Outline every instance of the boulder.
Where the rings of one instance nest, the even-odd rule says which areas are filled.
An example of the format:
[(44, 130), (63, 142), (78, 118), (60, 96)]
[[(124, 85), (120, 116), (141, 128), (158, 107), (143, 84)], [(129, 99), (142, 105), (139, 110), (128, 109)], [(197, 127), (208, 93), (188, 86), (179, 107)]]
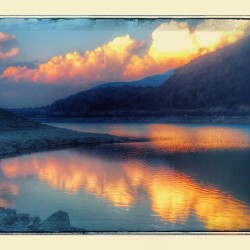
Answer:
[(71, 227), (68, 213), (60, 210), (53, 214), (43, 222), (40, 224), (39, 229), (39, 230), (44, 231), (54, 231), (52, 232), (61, 231), (59, 232), (66, 231), (71, 231)]
[(6, 208), (4, 211), (5, 213), (9, 215), (10, 214), (16, 214), (16, 210), (14, 209)]
[(40, 222), (41, 221), (39, 217), (29, 217), (28, 219), (28, 223), (27, 227), (28, 229), (26, 230), (31, 231), (37, 231), (39, 230), (39, 226)]
[(23, 213), (19, 213), (21, 214), (17, 214), (17, 219), (24, 222), (24, 221), (28, 221), (29, 215), (30, 214)]
[(3, 219), (3, 225), (5, 226), (9, 226), (14, 224), (17, 220), (17, 216), (14, 214), (7, 214)]

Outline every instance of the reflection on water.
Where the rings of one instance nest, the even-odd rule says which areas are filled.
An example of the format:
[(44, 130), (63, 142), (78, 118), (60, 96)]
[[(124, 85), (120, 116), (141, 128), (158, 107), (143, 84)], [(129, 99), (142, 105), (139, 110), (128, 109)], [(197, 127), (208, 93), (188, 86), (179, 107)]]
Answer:
[(247, 134), (239, 130), (230, 128), (222, 127), (209, 126), (197, 127), (188, 127), (172, 125), (150, 125), (148, 131), (149, 137), (153, 139), (154, 145), (158, 149), (181, 152), (200, 151), (212, 150), (231, 149), (242, 149), (250, 147), (250, 142), (249, 138)]
[(18, 187), (16, 184), (6, 181), (1, 181), (0, 184), (0, 207), (13, 207), (15, 203), (15, 197), (18, 193), (19, 188)]
[(236, 126), (212, 126), (205, 125), (201, 126), (191, 125), (185, 126), (181, 125), (167, 124), (107, 124), (77, 124), (65, 123), (57, 124), (55, 123), (51, 125), (68, 128), (80, 131), (93, 132), (107, 133), (119, 136), (136, 137), (143, 137), (150, 138), (153, 143), (151, 144), (152, 148), (166, 152), (188, 152), (212, 150), (233, 149), (244, 149), (250, 147), (250, 132), (249, 127), (243, 129)]
[[(160, 221), (172, 224), (180, 223), (184, 225), (188, 223), (193, 214), (197, 221), (202, 223), (204, 230), (250, 230), (250, 212), (249, 205), (245, 202), (235, 197), (231, 194), (220, 190), (211, 184), (205, 184), (198, 180), (192, 178), (189, 175), (177, 170), (168, 164), (156, 163), (153, 164), (148, 161), (142, 160), (138, 157), (126, 158), (127, 157), (112, 158), (104, 157), (100, 154), (94, 154), (89, 148), (86, 152), (84, 148), (82, 149), (74, 149), (39, 153), (7, 159), (0, 161), (0, 166), (2, 185), (0, 185), (0, 201), (4, 206), (9, 205), (7, 200), (4, 199), (6, 190), (13, 196), (18, 194), (18, 180), (24, 179), (29, 182), (30, 177), (35, 177), (38, 182), (46, 183), (54, 190), (63, 191), (65, 196), (79, 194), (86, 192), (90, 194), (98, 200), (106, 201), (121, 210), (125, 210), (129, 213), (133, 213), (133, 208), (141, 204), (148, 206), (152, 213), (153, 217), (146, 216), (145, 220), (150, 221), (154, 217), (158, 217)], [(114, 155), (115, 144), (110, 149)], [(80, 210), (75, 213), (81, 213)], [(165, 230), (171, 230), (166, 227)], [(133, 224), (134, 220), (129, 223)]]

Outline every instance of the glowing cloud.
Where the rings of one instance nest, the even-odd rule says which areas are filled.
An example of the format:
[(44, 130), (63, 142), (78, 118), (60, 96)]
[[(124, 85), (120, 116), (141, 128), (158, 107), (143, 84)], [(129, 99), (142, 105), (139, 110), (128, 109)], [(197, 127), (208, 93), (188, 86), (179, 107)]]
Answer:
[(173, 21), (161, 24), (158, 28), (153, 31), (152, 36), (152, 43), (147, 52), (143, 57), (136, 55), (132, 57), (123, 74), (129, 79), (144, 77), (145, 76), (164, 72), (172, 68), (178, 67), (187, 63), (193, 59), (201, 55), (226, 46), (244, 37), (248, 28), (250, 27), (250, 21), (246, 20), (206, 20), (192, 29), (187, 22), (179, 22)]
[(224, 46), (234, 42), (244, 37), (245, 33), (245, 31), (249, 28), (250, 22), (250, 21), (246, 20), (207, 20), (197, 26), (195, 31), (194, 34), (195, 39), (197, 42), (199, 47), (207, 49), (209, 51), (213, 51)]
[(5, 77), (9, 78), (13, 81), (26, 80), (34, 82), (44, 82), (53, 83), (69, 81), (74, 81), (78, 83), (84, 81), (85, 84), (88, 83), (103, 81), (117, 80), (121, 74), (131, 55), (143, 46), (143, 43), (134, 40), (128, 35), (121, 37), (117, 37), (112, 41), (100, 47), (98, 47), (92, 51), (87, 51), (83, 54), (76, 52), (69, 53), (64, 56), (57, 56), (53, 57), (47, 62), (39, 65), (38, 69), (30, 69), (25, 66), (21, 67), (8, 67), (3, 73), (1, 77)]
[(11, 35), (0, 32), (0, 62), (2, 61), (16, 56), (19, 55), (19, 49), (17, 48), (13, 48), (8, 51), (5, 51), (4, 49), (5, 45), (12, 41), (15, 41), (16, 37), (13, 35)]
[[(60, 55), (52, 57), (49, 61), (41, 64), (36, 68), (32, 69), (25, 66), (21, 67), (10, 67), (5, 70), (0, 77), (8, 79), (10, 83), (22, 81), (52, 83), (73, 83), (82, 84), (86, 87), (90, 87), (99, 82), (107, 82), (123, 80), (134, 80), (151, 75), (160, 73), (187, 63), (193, 59), (203, 54), (219, 49), (244, 37), (250, 25), (250, 21), (246, 20), (205, 20), (195, 27), (191, 27), (187, 22), (182, 22), (172, 21), (162, 24), (152, 32), (152, 42), (142, 56), (142, 49), (146, 49), (144, 43), (133, 39), (128, 35), (117, 37), (108, 43), (96, 48), (92, 51), (87, 51), (82, 54), (76, 51), (68, 53), (64, 56)], [(14, 55), (17, 51), (11, 51)]]

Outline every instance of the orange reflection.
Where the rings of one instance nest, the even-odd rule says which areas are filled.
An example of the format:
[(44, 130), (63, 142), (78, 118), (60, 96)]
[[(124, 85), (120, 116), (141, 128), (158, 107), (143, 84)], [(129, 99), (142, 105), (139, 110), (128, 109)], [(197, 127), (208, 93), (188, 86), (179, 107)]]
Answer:
[(21, 156), (22, 160), (9, 159), (1, 162), (1, 169), (6, 177), (10, 178), (26, 177), (32, 175), (47, 183), (55, 189), (62, 189), (70, 193), (75, 193), (84, 190), (110, 202), (115, 206), (128, 208), (149, 198), (152, 211), (164, 221), (172, 223), (185, 223), (192, 212), (203, 223), (208, 230), (242, 230), (250, 228), (250, 212), (248, 206), (243, 202), (228, 194), (224, 193), (212, 186), (206, 186), (202, 185), (188, 176), (175, 170), (165, 167), (152, 168), (147, 164), (135, 161), (114, 161), (85, 155), (83, 156), (74, 153), (66, 154), (62, 150), (55, 153), (46, 153), (34, 154), (30, 156)]
[(120, 125), (112, 125), (107, 129), (107, 133), (110, 134), (118, 136), (134, 137), (137, 138), (140, 136), (141, 137), (145, 136), (144, 135), (143, 129), (138, 128), (138, 129), (135, 130), (135, 128), (130, 128), (126, 126)]
[[(9, 182), (0, 182), (0, 207), (13, 207), (14, 203), (14, 201), (13, 196), (17, 195), (17, 194), (19, 190), (18, 186)], [(7, 194), (7, 193), (11, 195), (11, 197), (8, 201), (5, 197), (5, 194)]]
[(236, 230), (249, 229), (250, 225), (250, 215), (249, 210), (244, 203), (240, 201), (235, 199), (231, 196), (227, 194), (222, 194), (218, 189), (212, 188), (214, 189), (203, 189), (194, 207), (197, 218), (204, 222), (207, 229), (212, 230), (214, 229), (219, 230)]
[(183, 126), (171, 125), (165, 125), (155, 124), (153, 125), (148, 125), (148, 137), (152, 139), (154, 147), (166, 151), (180, 152), (201, 151), (211, 150), (232, 149), (242, 149), (250, 147), (249, 135), (236, 129), (228, 128), (225, 127), (207, 126), (197, 128), (193, 127), (188, 128)]
[[(213, 187), (205, 187), (196, 182), (189, 177), (175, 170), (166, 170), (166, 168), (159, 168), (155, 172), (148, 168), (136, 166), (136, 175), (142, 176), (141, 180), (143, 180), (139, 186), (144, 185), (146, 188), (151, 199), (152, 209), (163, 220), (174, 223), (178, 222), (185, 223), (192, 211), (194, 212), (199, 220), (203, 222), (208, 230), (237, 230), (248, 229), (250, 226), (250, 212), (248, 207), (244, 203), (225, 193)], [(127, 165), (126, 170), (127, 174), (132, 177), (132, 182), (134, 179), (133, 175), (134, 171), (134, 167)]]
[(45, 159), (42, 157), (31, 157), (24, 156), (17, 159), (9, 159), (7, 163), (2, 163), (1, 165), (5, 176), (9, 178), (25, 177), (33, 175), (37, 176), (39, 179), (48, 183), (55, 189), (62, 189), (69, 193), (75, 193), (83, 188), (88, 192), (93, 193), (110, 201), (112, 201), (115, 206), (121, 206), (125, 207), (129, 206), (133, 203), (134, 199), (131, 194), (127, 185), (122, 176), (121, 177), (118, 169), (114, 176), (102, 175), (103, 171), (103, 162), (98, 159), (84, 158), (76, 159), (62, 155), (60, 159), (52, 156)]

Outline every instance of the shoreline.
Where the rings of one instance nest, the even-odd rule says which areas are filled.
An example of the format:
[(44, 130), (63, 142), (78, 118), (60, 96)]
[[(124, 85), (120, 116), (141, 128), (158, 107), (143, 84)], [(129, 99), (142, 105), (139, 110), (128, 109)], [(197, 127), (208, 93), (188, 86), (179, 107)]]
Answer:
[(25, 153), (29, 153), (60, 148), (75, 147), (88, 144), (111, 143), (141, 142), (150, 140), (145, 138), (125, 137), (99, 133), (82, 132), (64, 128), (60, 128), (40, 123), (14, 114), (6, 110), (0, 108), (0, 159), (8, 157), (15, 156)]
[(46, 220), (42, 221), (39, 216), (30, 217), (29, 213), (17, 213), (16, 209), (0, 207), (0, 234), (24, 233), (53, 233), (72, 233), (76, 232), (78, 233), (85, 234), (86, 230), (82, 228), (76, 228), (72, 227), (68, 213), (63, 211), (59, 210), (48, 217)]
[[(184, 120), (183, 117), (166, 117), (168, 118), (154, 119), (149, 118), (145, 119), (135, 119), (133, 118), (124, 120), (124, 118), (118, 119), (76, 119), (64, 119), (60, 118), (52, 119), (30, 119), (31, 123), (35, 122), (36, 126), (32, 127), (18, 129), (0, 130), (0, 159), (18, 156), (24, 154), (28, 154), (38, 152), (77, 147), (83, 145), (91, 145), (103, 143), (119, 143), (142, 142), (150, 141), (150, 138), (132, 137), (123, 137), (107, 134), (84, 132), (63, 128), (54, 127), (53, 125), (47, 125), (50, 123), (76, 123), (74, 122), (83, 123), (96, 123), (94, 122), (103, 123), (153, 123), (186, 124), (184, 123), (193, 124), (209, 124), (213, 125), (226, 124), (237, 124), (246, 125), (250, 124), (250, 117), (243, 117), (248, 119), (239, 121), (239, 117), (230, 117), (230, 119), (222, 119), (221, 117), (205, 119), (197, 118), (196, 120), (192, 117), (186, 117)], [(42, 124), (39, 122), (46, 122), (47, 124)]]
[(32, 234), (41, 235), (93, 235), (167, 235), (171, 234), (177, 235), (184, 234), (188, 235), (189, 234), (202, 234), (206, 235), (211, 234), (219, 234), (217, 235), (226, 234), (242, 234), (249, 235), (249, 231), (245, 230), (237, 231), (225, 231), (221, 230), (201, 231), (185, 231), (187, 230), (179, 231), (126, 231), (128, 230), (120, 231), (97, 231), (87, 230), (83, 228), (72, 227), (69, 214), (65, 211), (59, 210), (48, 217), (47, 219), (43, 220), (38, 216), (31, 216), (27, 213), (17, 213), (16, 209), (0, 207), (0, 235), (28, 235)]
[(21, 155), (26, 153), (30, 153), (42, 151), (53, 150), (64, 148), (69, 148), (76, 147), (82, 145), (90, 145), (104, 143), (121, 143), (138, 142), (149, 141), (145, 138), (136, 138), (120, 137), (107, 134), (92, 133), (84, 132), (80, 132), (68, 129), (52, 127), (53, 126), (46, 126), (42, 128), (21, 130), (7, 131), (0, 131), (0, 159)]
[(250, 116), (168, 116), (164, 117), (122, 117), (114, 118), (110, 117), (90, 118), (91, 117), (85, 118), (59, 118), (61, 117), (55, 118), (29, 118), (33, 121), (43, 123), (159, 123), (182, 124), (187, 124), (185, 123), (194, 124), (250, 124)]

